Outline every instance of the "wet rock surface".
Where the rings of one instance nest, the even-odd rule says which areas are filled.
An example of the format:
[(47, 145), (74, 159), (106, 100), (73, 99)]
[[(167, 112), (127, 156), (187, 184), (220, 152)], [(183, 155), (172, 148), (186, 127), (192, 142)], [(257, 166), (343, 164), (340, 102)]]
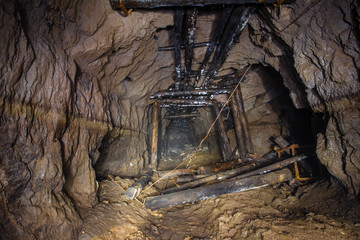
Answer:
[[(243, 214), (232, 209), (239, 199), (226, 196), (182, 209), (161, 212), (163, 221), (161, 226), (157, 215), (143, 209), (134, 202), (121, 201), (116, 205), (98, 204), (98, 191), (99, 183), (96, 179), (96, 165), (99, 178), (108, 174), (133, 176), (140, 174), (148, 161), (149, 111), (149, 96), (160, 89), (166, 89), (173, 81), (173, 52), (158, 52), (157, 47), (170, 45), (172, 38), (172, 10), (149, 11), (137, 10), (126, 18), (111, 9), (108, 1), (18, 1), (0, 2), (0, 50), (1, 54), (0, 67), (1, 78), (0, 85), (0, 237), (6, 239), (66, 239), (86, 238), (92, 219), (97, 219), (99, 228), (88, 236), (101, 236), (116, 239), (127, 235), (135, 239), (151, 238), (170, 239), (175, 234), (168, 229), (176, 229), (181, 237), (248, 238), (261, 236), (265, 239), (278, 235), (295, 238), (299, 230), (306, 231), (306, 240), (321, 233), (328, 239), (357, 239), (357, 230), (347, 225), (333, 225), (311, 215), (292, 218), (264, 200), (255, 203), (249, 200), (265, 193), (252, 191), (244, 205), (261, 207)], [(360, 61), (359, 56), (359, 6), (356, 0), (339, 1), (319, 2), (294, 24), (280, 31), (305, 10), (311, 1), (298, 1), (292, 5), (275, 8), (262, 8), (252, 18), (219, 74), (236, 69), (244, 69), (250, 64), (255, 64), (242, 89), (255, 143), (260, 144), (265, 135), (278, 134), (282, 131), (278, 121), (281, 115), (274, 106), (278, 106), (284, 95), (289, 95), (296, 108), (310, 108), (313, 112), (321, 113), (324, 129), (317, 132), (317, 155), (333, 177), (349, 192), (348, 197), (358, 197), (360, 187), (359, 94), (360, 85), (359, 78)], [(197, 41), (207, 41), (215, 15), (212, 10), (210, 14), (199, 12)], [(195, 67), (202, 60), (205, 50), (199, 47), (195, 52)], [(112, 231), (108, 231), (106, 219), (119, 223)], [(283, 225), (296, 227), (297, 223), (305, 229), (290, 231)], [(184, 215), (181, 220), (190, 224), (175, 222), (176, 215)], [(269, 147), (257, 147), (257, 153), (261, 153)], [(244, 231), (238, 232), (236, 225), (237, 221)], [(271, 81), (272, 76), (280, 81)]]

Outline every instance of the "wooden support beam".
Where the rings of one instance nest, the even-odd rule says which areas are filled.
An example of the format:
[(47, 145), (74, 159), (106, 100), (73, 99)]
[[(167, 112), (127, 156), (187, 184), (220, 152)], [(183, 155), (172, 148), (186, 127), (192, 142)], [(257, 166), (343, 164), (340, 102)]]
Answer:
[[(217, 125), (219, 136), (220, 145), (223, 159), (224, 162), (230, 160), (232, 153), (230, 143), (228, 138), (223, 120), (221, 116), (220, 116), (217, 121)], [(219, 115), (220, 111), (216, 103), (214, 103), (213, 106), (215, 118)]]
[(258, 169), (255, 168), (259, 167), (254, 163), (244, 166), (223, 172), (218, 173), (195, 181), (184, 184), (179, 187), (169, 188), (161, 192), (165, 194), (184, 190), (191, 188), (197, 187), (204, 184), (209, 184), (235, 177), (238, 179), (251, 176), (260, 174), (264, 174), (275, 170), (283, 168), (295, 162), (305, 159), (307, 157), (304, 155), (298, 155), (300, 156), (293, 157), (271, 165)]
[(155, 101), (153, 105), (152, 120), (152, 134), (151, 149), (151, 153), (150, 166), (152, 170), (156, 170), (157, 169), (157, 165), (158, 147), (158, 142), (159, 122), (159, 105), (157, 101)]
[(236, 43), (249, 20), (255, 8), (254, 6), (236, 6), (232, 12), (228, 22), (227, 23), (220, 42), (216, 50), (208, 71), (206, 76), (202, 84), (203, 87), (206, 87), (209, 83), (213, 81), (213, 77), (217, 74), (218, 71), (225, 61), (230, 52), (232, 48)]
[(179, 177), (179, 176), (195, 174), (196, 170), (190, 169), (176, 169), (174, 170), (162, 171), (158, 171), (159, 178), (164, 178), (162, 179), (170, 178)]
[(212, 106), (213, 102), (208, 100), (198, 99), (192, 99), (194, 100), (188, 99), (162, 99), (164, 100), (159, 100), (160, 107), (197, 107), (208, 106)]
[(181, 91), (170, 91), (172, 90), (161, 91), (156, 93), (151, 96), (150, 95), (150, 99), (164, 98), (171, 97), (200, 96), (206, 96), (223, 94), (227, 94), (231, 93), (232, 89), (227, 88), (223, 88), (221, 89), (197, 89)]
[(244, 179), (227, 181), (211, 185), (169, 194), (146, 198), (145, 203), (145, 207), (152, 210), (156, 210), (159, 209), (187, 203), (193, 203), (198, 201), (215, 197), (222, 195), (222, 194), (235, 193), (257, 188), (263, 187), (291, 180), (292, 175), (289, 169), (284, 169), (279, 171), (262, 175), (249, 177)]
[[(188, 6), (197, 7), (201, 7), (211, 5), (237, 4), (265, 4), (269, 5), (278, 4), (280, 0), (267, 0), (263, 1), (255, 0), (195, 0), (197, 1), (189, 0), (151, 0), (153, 1), (145, 0), (121, 0), (123, 1), (115, 0), (110, 0), (111, 7), (115, 10), (121, 10), (123, 6), (128, 9), (131, 8), (139, 8), (150, 9), (168, 7), (184, 7)], [(282, 4), (294, 2), (294, 0), (287, 0)]]
[(189, 8), (191, 9), (186, 9), (185, 14), (185, 66), (184, 70), (185, 78), (184, 77), (185, 88), (186, 90), (190, 80), (192, 62), (193, 56), (193, 51), (195, 36), (195, 31), (198, 13), (198, 12), (197, 8)]
[[(193, 48), (204, 47), (209, 46), (210, 42), (198, 42), (200, 43), (195, 43), (193, 44)], [(174, 50), (174, 46), (166, 46), (164, 47), (160, 47), (159, 46), (158, 51), (172, 51)], [(185, 49), (186, 48), (185, 45), (181, 45), (181, 49)]]
[(234, 97), (237, 103), (239, 111), (240, 116), (240, 120), (244, 134), (246, 147), (248, 153), (254, 153), (253, 147), (250, 134), (248, 121), (246, 115), (245, 109), (244, 107), (242, 95), (240, 85), (239, 88), (235, 90), (235, 92)]
[(134, 183), (126, 190), (125, 195), (127, 198), (132, 199), (133, 199), (139, 195), (143, 188), (148, 182), (153, 173), (153, 170), (148, 170), (146, 174)]
[(179, 90), (181, 79), (181, 40), (183, 24), (184, 10), (181, 8), (176, 8), (174, 15), (174, 52), (175, 72), (175, 90)]
[(209, 61), (210, 57), (214, 51), (217, 45), (224, 30), (226, 24), (230, 16), (233, 7), (227, 7), (222, 10), (222, 11), (217, 24), (214, 31), (212, 39), (207, 49), (203, 60), (200, 66), (198, 74), (194, 82), (194, 87), (197, 87), (199, 81), (201, 76), (203, 75), (206, 67)]
[(240, 113), (235, 97), (233, 96), (230, 101), (230, 105), (233, 117), (235, 127), (235, 131), (238, 143), (238, 147), (240, 155), (240, 157), (243, 161), (245, 159), (247, 154), (245, 138), (243, 129), (240, 118), (241, 118)]
[(166, 116), (163, 118), (168, 119), (174, 119), (185, 118), (189, 118), (198, 117), (201, 115), (198, 113), (194, 113), (196, 114), (189, 114), (173, 115)]

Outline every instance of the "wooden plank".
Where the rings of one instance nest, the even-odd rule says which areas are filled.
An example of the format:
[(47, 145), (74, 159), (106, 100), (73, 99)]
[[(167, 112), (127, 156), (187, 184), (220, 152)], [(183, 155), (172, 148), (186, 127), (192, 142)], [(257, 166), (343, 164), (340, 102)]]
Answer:
[(151, 169), (156, 170), (157, 168), (157, 164), (158, 146), (158, 142), (159, 122), (159, 108), (158, 103), (156, 100), (153, 105), (152, 122), (152, 133), (151, 150), (151, 154), (150, 165)]
[(145, 200), (145, 207), (152, 210), (156, 210), (159, 209), (187, 203), (193, 203), (202, 200), (216, 197), (222, 195), (222, 194), (235, 193), (253, 189), (263, 187), (270, 185), (287, 181), (293, 178), (290, 170), (284, 169), (279, 171), (262, 175), (250, 177), (238, 180), (233, 180), (219, 183), (212, 185), (187, 190), (154, 197), (150, 197)]

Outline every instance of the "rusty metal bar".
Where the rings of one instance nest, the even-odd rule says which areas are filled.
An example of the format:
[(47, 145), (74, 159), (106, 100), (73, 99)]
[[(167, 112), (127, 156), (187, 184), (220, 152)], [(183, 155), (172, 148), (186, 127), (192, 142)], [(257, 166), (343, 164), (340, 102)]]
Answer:
[(235, 131), (238, 143), (238, 147), (241, 159), (245, 159), (245, 158), (247, 154), (245, 138), (244, 136), (243, 129), (240, 119), (240, 112), (238, 108), (237, 103), (235, 99), (235, 97), (232, 97), (230, 101), (230, 105), (233, 117), (235, 127)]
[(217, 72), (225, 61), (231, 50), (234, 45), (235, 45), (252, 14), (255, 9), (255, 6), (242, 6), (234, 8), (234, 9), (223, 33), (221, 41), (217, 48), (215, 52), (214, 57), (209, 67), (209, 69), (202, 85), (204, 87), (208, 85), (213, 79)]
[(254, 153), (253, 147), (250, 134), (248, 121), (246, 115), (245, 109), (244, 107), (242, 95), (240, 85), (239, 88), (235, 90), (235, 94), (234, 96), (238, 106), (240, 115), (240, 119), (244, 133), (244, 135), (246, 143), (247, 152), (250, 153)]
[(173, 91), (169, 90), (165, 91), (161, 91), (156, 93), (151, 96), (150, 95), (150, 99), (156, 99), (162, 97), (173, 97), (192, 96), (205, 96), (223, 94), (227, 94), (231, 93), (232, 89), (224, 88), (222, 89), (197, 89), (182, 91)]
[(218, 20), (218, 22), (215, 29), (214, 28), (214, 33), (211, 41), (207, 49), (203, 60), (199, 69), (198, 75), (197, 76), (194, 82), (194, 87), (197, 87), (199, 81), (202, 75), (203, 75), (208, 62), (215, 48), (219, 41), (224, 29), (227, 22), (230, 16), (232, 9), (232, 7), (227, 7), (223, 9), (221, 14)]
[(181, 204), (189, 203), (193, 203), (202, 200), (211, 198), (216, 197), (223, 194), (240, 192), (256, 188), (264, 187), (270, 185), (291, 180), (292, 176), (291, 171), (287, 169), (284, 169), (279, 171), (271, 173), (258, 176), (254, 176), (243, 179), (237, 180), (232, 180), (211, 185), (183, 191), (158, 196), (154, 197), (150, 197), (145, 200), (145, 207), (152, 210), (169, 207)]
[(185, 87), (186, 89), (188, 85), (190, 80), (191, 69), (193, 56), (193, 49), (195, 37), (195, 32), (198, 13), (198, 12), (197, 8), (190, 8), (192, 9), (187, 9), (185, 12), (185, 61), (184, 76), (185, 74), (184, 81)]
[(153, 105), (152, 122), (152, 133), (151, 150), (151, 154), (150, 165), (151, 169), (155, 170), (157, 169), (157, 165), (158, 147), (158, 142), (159, 122), (159, 105), (157, 101), (155, 101)]
[[(220, 145), (223, 158), (224, 163), (225, 162), (229, 160), (230, 160), (232, 153), (230, 143), (228, 137), (226, 133), (225, 126), (222, 117), (220, 116), (217, 121), (217, 126), (220, 139)], [(217, 117), (220, 112), (220, 111), (216, 103), (214, 103), (213, 106), (215, 118)]]
[[(262, 1), (256, 0), (195, 0), (197, 1), (189, 0), (151, 0), (153, 1), (145, 0), (121, 0), (123, 1), (115, 0), (110, 0), (111, 7), (115, 10), (121, 10), (121, 3), (124, 7), (128, 8), (141, 8), (150, 9), (168, 7), (183, 7), (187, 6), (196, 7), (201, 7), (209, 5), (214, 5), (235, 4), (277, 4), (280, 0), (266, 0)], [(286, 0), (283, 4), (290, 3), (294, 2), (294, 0)]]
[(184, 11), (182, 8), (177, 8), (175, 11), (173, 20), (174, 22), (174, 53), (175, 73), (175, 89), (178, 90), (180, 86), (181, 78), (181, 38), (183, 25)]

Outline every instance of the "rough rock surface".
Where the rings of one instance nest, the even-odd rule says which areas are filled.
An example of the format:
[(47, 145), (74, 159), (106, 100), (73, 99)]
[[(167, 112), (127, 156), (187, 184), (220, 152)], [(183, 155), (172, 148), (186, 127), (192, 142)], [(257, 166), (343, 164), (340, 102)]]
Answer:
[[(131, 174), (138, 174), (147, 163), (148, 109), (149, 95), (161, 89), (165, 89), (171, 84), (174, 66), (172, 52), (158, 52), (157, 47), (170, 45), (171, 38), (172, 12), (168, 10), (150, 11), (135, 11), (127, 18), (111, 10), (108, 1), (19, 1), (0, 1), (0, 75), (0, 145), (0, 197), (1, 237), (13, 239), (56, 239), (60, 234), (65, 239), (75, 239), (82, 221), (77, 209), (94, 206), (97, 202), (96, 192), (98, 188), (94, 168), (98, 160), (108, 159), (109, 164), (121, 158), (121, 166), (128, 167)], [(243, 69), (252, 63), (259, 67), (270, 68), (280, 76), (296, 108), (310, 107), (314, 112), (323, 112), (327, 124), (326, 131), (318, 132), (317, 151), (320, 160), (334, 177), (356, 197), (360, 191), (360, 149), (359, 132), (360, 120), (359, 91), (360, 51), (359, 6), (356, 0), (336, 1), (321, 1), (308, 11), (297, 22), (284, 29), (295, 17), (300, 15), (312, 1), (300, 1), (290, 6), (283, 6), (278, 10), (274, 8), (263, 8), (252, 17), (239, 42), (234, 48), (223, 68), (225, 72), (231, 68)], [(272, 109), (269, 105), (272, 99), (260, 91), (245, 98), (250, 117)], [(214, 18), (214, 13), (208, 15), (201, 13), (199, 22), (197, 41), (205, 41), (210, 31), (209, 24)], [(201, 61), (204, 51), (199, 49), (194, 56)], [(273, 124), (276, 119), (273, 114), (270, 118)], [(243, 89), (245, 97), (247, 91), (245, 83)]]

